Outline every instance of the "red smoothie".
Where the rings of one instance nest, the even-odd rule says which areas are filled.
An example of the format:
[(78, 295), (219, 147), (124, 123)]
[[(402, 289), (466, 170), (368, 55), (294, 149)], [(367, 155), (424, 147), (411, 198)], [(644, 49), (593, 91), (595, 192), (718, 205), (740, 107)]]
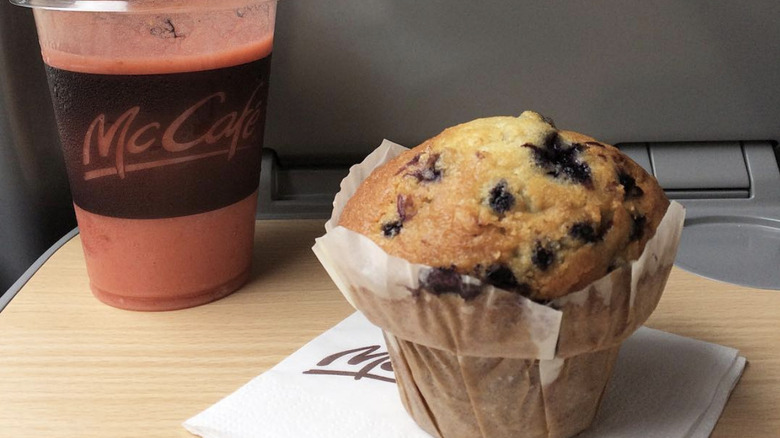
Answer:
[[(273, 13), (265, 28), (248, 19), (257, 9), (179, 13), (144, 17), (118, 14), (35, 11), (65, 154), (92, 292), (99, 300), (116, 307), (135, 310), (170, 310), (196, 306), (224, 297), (244, 285), (250, 274), (268, 67), (273, 41)], [(57, 35), (84, 31), (90, 35)], [(266, 76), (256, 82), (254, 71)]]

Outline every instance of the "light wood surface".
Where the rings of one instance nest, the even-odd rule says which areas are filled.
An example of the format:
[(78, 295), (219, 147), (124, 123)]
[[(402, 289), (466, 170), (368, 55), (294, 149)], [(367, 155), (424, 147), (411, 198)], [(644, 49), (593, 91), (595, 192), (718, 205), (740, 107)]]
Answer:
[[(90, 293), (78, 236), (58, 250), (0, 315), (0, 437), (192, 437), (180, 426), (183, 421), (223, 398), (353, 312), (334, 286), (310, 250), (314, 238), (323, 233), (322, 221), (258, 221), (253, 280), (237, 293), (206, 306), (175, 312), (146, 313), (118, 310), (99, 303)], [(780, 291), (757, 290), (716, 282), (674, 269), (663, 298), (647, 326), (737, 348), (750, 361), (712, 436), (717, 437), (780, 437)]]

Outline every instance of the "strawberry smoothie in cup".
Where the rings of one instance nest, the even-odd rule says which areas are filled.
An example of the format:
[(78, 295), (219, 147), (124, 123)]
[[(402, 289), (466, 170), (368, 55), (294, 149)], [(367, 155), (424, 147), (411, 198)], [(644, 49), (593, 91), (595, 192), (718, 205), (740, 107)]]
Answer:
[(277, 2), (265, 0), (119, 0), (101, 1), (11, 0), (17, 4), (33, 7), (70, 181), (92, 292), (100, 301), (119, 308), (135, 310), (173, 310), (212, 302), (233, 292), (249, 280), (267, 93)]

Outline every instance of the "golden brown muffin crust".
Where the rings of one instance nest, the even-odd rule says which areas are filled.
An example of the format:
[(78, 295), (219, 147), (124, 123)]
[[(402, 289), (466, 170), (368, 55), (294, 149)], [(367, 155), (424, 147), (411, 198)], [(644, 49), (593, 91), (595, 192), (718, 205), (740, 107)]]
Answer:
[(540, 300), (552, 299), (580, 289), (615, 268), (637, 258), (657, 227), (669, 203), (655, 179), (615, 148), (578, 133), (558, 130), (546, 119), (533, 112), (525, 112), (519, 117), (496, 117), (479, 119), (447, 129), (439, 135), (400, 155), (374, 171), (362, 184), (343, 210), (340, 225), (367, 236), (390, 254), (410, 261), (476, 277), (496, 286)]

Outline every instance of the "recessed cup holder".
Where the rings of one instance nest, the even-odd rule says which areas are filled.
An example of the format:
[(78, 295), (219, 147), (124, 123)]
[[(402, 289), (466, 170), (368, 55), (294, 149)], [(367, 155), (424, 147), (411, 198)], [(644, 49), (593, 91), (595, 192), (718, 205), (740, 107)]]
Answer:
[(770, 219), (739, 216), (705, 216), (686, 220), (677, 257), (676, 264), (683, 269), (712, 279), (729, 282), (749, 287), (780, 290), (780, 221)]

